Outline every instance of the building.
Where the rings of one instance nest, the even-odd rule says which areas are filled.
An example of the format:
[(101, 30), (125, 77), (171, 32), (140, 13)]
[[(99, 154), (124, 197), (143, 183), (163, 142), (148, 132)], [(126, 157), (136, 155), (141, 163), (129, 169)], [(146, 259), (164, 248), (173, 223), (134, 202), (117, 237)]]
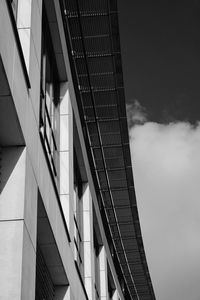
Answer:
[(0, 0), (0, 164), (1, 168), (0, 221), (0, 300), (52, 300), (92, 300), (96, 299), (107, 300), (151, 300), (155, 299), (144, 251), (135, 197), (125, 105), (116, 0)]

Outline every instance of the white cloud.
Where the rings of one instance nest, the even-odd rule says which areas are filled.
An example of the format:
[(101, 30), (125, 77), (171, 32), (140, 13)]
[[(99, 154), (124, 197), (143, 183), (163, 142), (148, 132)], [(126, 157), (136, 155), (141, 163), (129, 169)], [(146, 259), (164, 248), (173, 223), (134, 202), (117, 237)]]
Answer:
[(149, 122), (142, 125), (136, 125), (130, 130), (132, 159), (138, 205), (145, 247), (150, 270), (153, 281), (157, 299), (162, 300), (199, 300), (200, 294), (200, 181), (200, 124), (194, 127), (187, 123), (173, 123), (166, 125)]
[(130, 127), (136, 124), (144, 124), (147, 120), (147, 114), (145, 110), (146, 109), (142, 107), (138, 100), (135, 99), (133, 103), (129, 104), (126, 105), (127, 114), (128, 122)]

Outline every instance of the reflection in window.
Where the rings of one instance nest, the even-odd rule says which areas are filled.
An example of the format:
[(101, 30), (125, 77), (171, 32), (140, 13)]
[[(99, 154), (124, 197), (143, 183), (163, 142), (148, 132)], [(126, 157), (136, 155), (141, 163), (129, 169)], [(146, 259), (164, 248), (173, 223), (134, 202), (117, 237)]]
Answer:
[(13, 11), (13, 12), (15, 19), (16, 21), (17, 19), (17, 12), (18, 4), (18, 0), (10, 0)]
[(112, 273), (109, 265), (107, 261), (107, 273), (108, 289), (108, 295), (110, 300), (112, 300), (115, 292), (116, 290), (116, 289)]
[(84, 269), (83, 262), (83, 212), (83, 206), (82, 202), (83, 192), (83, 185), (78, 165), (75, 152), (74, 150), (74, 234), (75, 254), (75, 259), (79, 268), (80, 273), (83, 277), (83, 267)]
[(54, 56), (53, 49), (45, 15), (43, 18), (42, 51), (41, 62), (41, 94), (40, 117), (40, 127), (47, 156), (50, 167), (55, 179), (58, 181), (58, 169), (59, 163), (58, 159), (59, 129), (59, 89), (58, 74)]
[(94, 231), (94, 237), (93, 235), (94, 243), (94, 261), (95, 267), (94, 265), (95, 271), (95, 300), (101, 299), (100, 298), (100, 268), (99, 259), (100, 247), (101, 247), (98, 242), (95, 230)]

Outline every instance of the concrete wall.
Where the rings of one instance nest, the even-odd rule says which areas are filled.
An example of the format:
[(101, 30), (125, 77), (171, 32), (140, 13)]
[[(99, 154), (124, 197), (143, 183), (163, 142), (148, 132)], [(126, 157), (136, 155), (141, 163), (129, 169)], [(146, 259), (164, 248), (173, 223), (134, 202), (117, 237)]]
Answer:
[(73, 217), (74, 213), (74, 203), (73, 199), (74, 195), (74, 181), (73, 168), (74, 170), (73, 163), (73, 115), (70, 98), (69, 91), (68, 83), (61, 83), (60, 106), (60, 154), (59, 152), (60, 158), (60, 198), (63, 210), (69, 231), (72, 243), (73, 243), (74, 231), (74, 221)]
[[(82, 300), (86, 299), (84, 291), (74, 264), (73, 242), (68, 241), (67, 234), (55, 191), (40, 139), (39, 130), (40, 84), (41, 29), (42, 19), (42, 0), (19, 0), (19, 8), (17, 20), (17, 25), (27, 71), (31, 86), (30, 90), (27, 86), (22, 66), (22, 62), (7, 7), (6, 1), (0, 1), (0, 53), (2, 61), (24, 140), (24, 147), (15, 147), (2, 149), (2, 176), (0, 202), (0, 235), (1, 239), (0, 250), (0, 280), (1, 284), (0, 299), (5, 300), (12, 299), (35, 300), (36, 244), (37, 238), (37, 202), (39, 190), (62, 262), (69, 281), (69, 289), (56, 287), (56, 300)], [(109, 260), (114, 275), (121, 300), (123, 296), (118, 282), (101, 220), (90, 170), (79, 117), (78, 113), (70, 70), (61, 16), (59, 9), (59, 2), (55, 0), (56, 15), (59, 21), (58, 27), (61, 41), (64, 60), (70, 84), (63, 83), (61, 87), (61, 95), (60, 126), (61, 130), (60, 151), (61, 163), (60, 184), (60, 200), (72, 241), (74, 232), (73, 227), (73, 141), (73, 115), (70, 101), (72, 102), (89, 183), (91, 195), (85, 195), (86, 199), (90, 199), (89, 212), (86, 204), (84, 208), (84, 222), (87, 223), (87, 214), (90, 218), (90, 238), (84, 233), (85, 253), (89, 248), (92, 253), (92, 214), (91, 201), (93, 201), (95, 208), (103, 241), (105, 245), (103, 257)], [(89, 299), (94, 299), (93, 281), (94, 271), (93, 262), (89, 265), (91, 254), (90, 251), (85, 258), (85, 264), (89, 264), (85, 270), (85, 281)], [(107, 299), (107, 291), (102, 287), (101, 299)], [(101, 271), (106, 281), (106, 269), (101, 265)]]
[[(11, 176), (5, 185), (0, 197), (0, 204), (2, 207), (0, 214), (0, 234), (1, 238), (0, 251), (0, 274), (1, 286), (0, 299), (4, 300), (11, 299), (19, 300), (17, 299), (31, 300), (35, 299), (35, 267), (36, 245), (37, 205), (37, 194), (39, 189), (56, 242), (61, 259), (69, 280), (70, 286), (67, 292), (63, 292), (57, 289), (57, 295), (58, 299), (71, 299), (85, 299), (85, 295), (75, 267), (72, 248), (68, 240), (58, 202), (41, 143), (39, 133), (39, 112), (40, 90), (40, 67), (41, 33), (42, 0), (29, 1), (25, 4), (28, 11), (27, 19), (22, 16), (24, 12), (21, 8), (24, 1), (19, 0), (19, 7), (21, 12), (18, 16), (18, 24), (20, 38), (31, 85), (30, 91), (27, 87), (21, 61), (7, 7), (6, 1), (0, 1), (0, 52), (17, 114), (25, 141), (25, 148), (12, 171)], [(6, 155), (10, 155), (14, 159), (19, 153), (19, 149), (12, 150), (5, 149)], [(15, 194), (13, 188), (17, 186), (19, 188)], [(26, 25), (21, 22), (27, 21)]]
[(94, 261), (94, 257), (93, 253), (94, 249), (93, 232), (93, 213), (92, 200), (88, 184), (87, 185), (83, 197), (83, 233), (84, 255), (84, 275), (85, 285), (89, 300), (95, 299), (95, 288), (94, 290), (95, 283), (94, 279), (95, 279)]

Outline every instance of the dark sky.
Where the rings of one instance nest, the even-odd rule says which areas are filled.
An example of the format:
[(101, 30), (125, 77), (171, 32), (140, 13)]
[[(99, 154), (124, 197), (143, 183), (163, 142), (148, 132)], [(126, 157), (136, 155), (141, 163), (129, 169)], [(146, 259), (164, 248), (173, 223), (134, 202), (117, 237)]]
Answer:
[(129, 103), (137, 99), (141, 105), (145, 107), (148, 115), (148, 120), (162, 123), (166, 123), (174, 121), (189, 121), (193, 123), (200, 119), (200, 1), (196, 0), (184, 0), (180, 1), (174, 0), (169, 1), (165, 0), (156, 1), (146, 0), (118, 0), (118, 4), (120, 24), (120, 32), (126, 99)]

